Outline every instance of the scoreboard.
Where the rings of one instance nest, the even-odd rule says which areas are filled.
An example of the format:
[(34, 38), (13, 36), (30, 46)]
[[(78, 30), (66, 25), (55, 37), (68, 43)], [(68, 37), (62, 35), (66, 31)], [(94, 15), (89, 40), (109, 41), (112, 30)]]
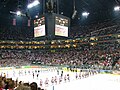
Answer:
[(34, 22), (34, 37), (46, 36), (44, 35), (46, 35), (45, 28), (45, 17), (40, 17), (42, 18), (35, 19)]
[(69, 24), (68, 23), (68, 19), (67, 19), (60, 17), (56, 16), (55, 19), (55, 35), (60, 36), (68, 37), (68, 28)]
[(62, 15), (57, 14), (53, 13), (50, 13), (43, 15), (40, 17), (34, 20), (34, 37), (39, 37), (44, 36), (43, 39), (44, 37), (51, 38), (58, 38), (65, 37), (69, 37), (69, 31), (70, 23), (70, 19), (69, 18)]

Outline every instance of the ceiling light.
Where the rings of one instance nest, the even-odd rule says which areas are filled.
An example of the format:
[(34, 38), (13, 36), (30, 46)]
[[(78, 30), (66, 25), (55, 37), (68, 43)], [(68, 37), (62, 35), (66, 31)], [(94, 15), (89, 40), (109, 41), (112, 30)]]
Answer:
[(38, 18), (38, 15), (36, 15), (35, 18)]
[(33, 5), (34, 6), (35, 6), (39, 4), (40, 2), (37, 0), (36, 0), (32, 3)]
[(120, 6), (115, 6), (114, 9), (114, 11), (119, 11), (120, 10)]
[(29, 4), (27, 7), (28, 9), (29, 7), (29, 9), (33, 7), (33, 4)]
[(19, 16), (22, 14), (20, 13), (22, 12), (18, 11), (15, 13)]
[(40, 4), (39, 0), (35, 0), (35, 1), (29, 4), (28, 4), (27, 8), (29, 9), (33, 7), (38, 5), (39, 4)]
[(87, 17), (89, 14), (88, 12), (83, 12), (82, 15), (83, 16)]

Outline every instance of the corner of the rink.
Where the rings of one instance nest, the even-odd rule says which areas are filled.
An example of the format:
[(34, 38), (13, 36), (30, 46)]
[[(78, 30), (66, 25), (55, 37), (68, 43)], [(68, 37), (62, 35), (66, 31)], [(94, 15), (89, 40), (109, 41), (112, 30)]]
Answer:
[(107, 74), (115, 76), (120, 76), (120, 71), (118, 70), (100, 70), (100, 74)]

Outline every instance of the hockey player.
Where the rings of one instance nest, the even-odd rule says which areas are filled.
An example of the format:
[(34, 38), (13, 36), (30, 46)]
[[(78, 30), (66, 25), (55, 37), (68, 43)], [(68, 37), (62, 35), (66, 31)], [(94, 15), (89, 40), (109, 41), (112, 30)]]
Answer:
[(43, 86), (43, 82), (41, 78), (40, 80), (40, 88), (44, 87)]
[(47, 87), (49, 85), (49, 81), (47, 77), (45, 81), (45, 86)]
[(54, 77), (52, 77), (51, 82), (52, 86), (54, 83)]

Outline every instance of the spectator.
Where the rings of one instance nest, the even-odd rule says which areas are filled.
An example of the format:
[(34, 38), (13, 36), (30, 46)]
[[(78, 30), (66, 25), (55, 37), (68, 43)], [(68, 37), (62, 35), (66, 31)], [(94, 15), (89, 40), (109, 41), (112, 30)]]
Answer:
[(38, 90), (38, 87), (36, 82), (33, 82), (30, 84), (31, 90)]

